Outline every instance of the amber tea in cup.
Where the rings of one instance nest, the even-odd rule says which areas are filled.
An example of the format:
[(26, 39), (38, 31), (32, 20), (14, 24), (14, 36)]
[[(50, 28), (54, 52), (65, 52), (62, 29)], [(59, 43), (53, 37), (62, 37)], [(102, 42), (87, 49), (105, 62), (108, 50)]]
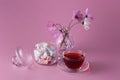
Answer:
[(84, 55), (78, 52), (67, 52), (69, 53), (65, 53), (63, 56), (63, 60), (66, 66), (70, 69), (75, 69), (73, 70), (78, 69), (82, 66), (82, 65), (85, 59)]

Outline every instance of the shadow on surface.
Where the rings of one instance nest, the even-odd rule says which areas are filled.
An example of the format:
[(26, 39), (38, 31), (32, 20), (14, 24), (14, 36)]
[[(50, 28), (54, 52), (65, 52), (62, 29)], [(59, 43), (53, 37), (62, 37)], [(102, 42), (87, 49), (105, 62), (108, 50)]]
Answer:
[(109, 71), (110, 71), (111, 67), (107, 64), (103, 62), (104, 63), (100, 62), (90, 62), (90, 73), (94, 74), (99, 73), (103, 73)]

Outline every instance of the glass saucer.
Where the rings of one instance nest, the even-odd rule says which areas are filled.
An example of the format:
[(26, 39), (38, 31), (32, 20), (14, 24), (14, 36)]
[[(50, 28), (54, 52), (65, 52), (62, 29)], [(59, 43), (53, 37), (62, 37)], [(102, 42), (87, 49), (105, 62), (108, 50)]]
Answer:
[(68, 68), (63, 61), (64, 60), (62, 60), (58, 62), (57, 65), (58, 68), (66, 72), (84, 72), (88, 70), (89, 68), (89, 62), (85, 61), (80, 68), (75, 70), (71, 69)]

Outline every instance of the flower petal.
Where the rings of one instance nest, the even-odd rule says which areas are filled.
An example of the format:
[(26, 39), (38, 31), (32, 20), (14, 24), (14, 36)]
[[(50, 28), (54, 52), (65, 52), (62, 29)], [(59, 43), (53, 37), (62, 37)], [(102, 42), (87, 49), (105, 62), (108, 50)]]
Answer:
[(84, 24), (83, 25), (85, 30), (89, 30), (90, 29), (89, 25), (90, 25), (89, 19), (87, 18), (84, 19)]
[(72, 19), (74, 20), (75, 19), (79, 21), (80, 22), (84, 19), (83, 15), (80, 10), (75, 10), (77, 11), (73, 11), (73, 14)]

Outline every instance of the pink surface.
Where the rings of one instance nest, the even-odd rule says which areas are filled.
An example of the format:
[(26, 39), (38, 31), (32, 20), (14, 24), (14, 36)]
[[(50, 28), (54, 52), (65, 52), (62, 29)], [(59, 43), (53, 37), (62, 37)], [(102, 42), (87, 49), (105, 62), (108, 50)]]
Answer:
[[(118, 0), (0, 0), (0, 54), (0, 80), (119, 80), (120, 78), (120, 56), (120, 31), (119, 33), (120, 27), (120, 12), (119, 5), (120, 1)], [(76, 49), (77, 48), (83, 50), (87, 53), (87, 59), (90, 63), (91, 67), (91, 71), (82, 73), (70, 73), (64, 72), (60, 70), (55, 66), (57, 65), (51, 66), (42, 66), (34, 67), (31, 69), (27, 69), (15, 68), (11, 63), (11, 57), (15, 54), (14, 51), (16, 47), (20, 46), (27, 50), (32, 54), (34, 47), (34, 46), (37, 42), (46, 41), (54, 41), (54, 39), (48, 30), (46, 26), (48, 21), (50, 20), (61, 23), (65, 25), (67, 25), (72, 15), (72, 11), (76, 9), (84, 10), (87, 8), (89, 8), (95, 18), (91, 26), (91, 29), (87, 32), (84, 30), (82, 26), (78, 25), (73, 29), (72, 33), (75, 40)]]

